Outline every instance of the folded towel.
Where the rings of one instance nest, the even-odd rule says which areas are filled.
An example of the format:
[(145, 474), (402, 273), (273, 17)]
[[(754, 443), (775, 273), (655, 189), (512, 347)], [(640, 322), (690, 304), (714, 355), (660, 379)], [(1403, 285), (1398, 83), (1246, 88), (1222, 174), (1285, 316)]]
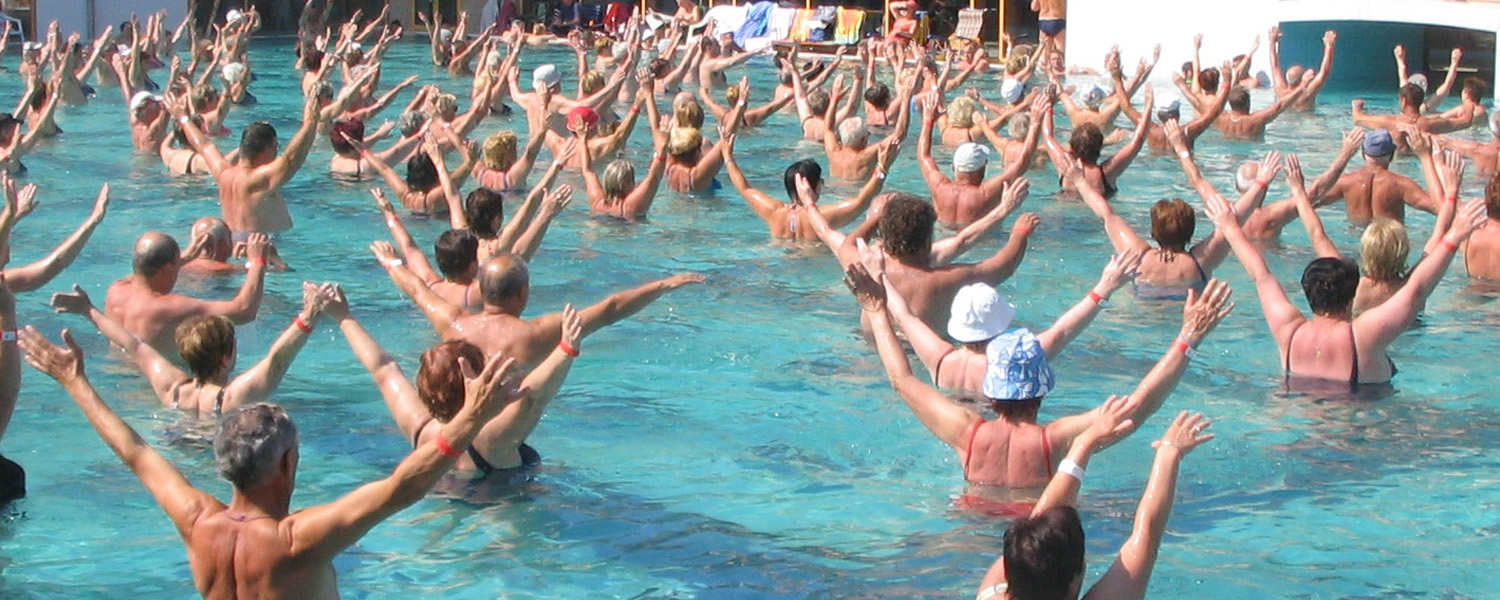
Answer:
[(735, 42), (742, 47), (746, 47), (746, 41), (751, 38), (759, 37), (765, 35), (772, 15), (776, 9), (776, 3), (767, 1), (755, 3), (747, 12), (744, 23), (735, 33)]

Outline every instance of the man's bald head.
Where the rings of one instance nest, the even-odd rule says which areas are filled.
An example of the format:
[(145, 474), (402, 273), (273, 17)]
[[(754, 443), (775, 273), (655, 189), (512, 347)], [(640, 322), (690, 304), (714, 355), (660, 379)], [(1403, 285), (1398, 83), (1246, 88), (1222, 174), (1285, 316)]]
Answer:
[(525, 261), (520, 257), (506, 252), (493, 257), (485, 263), (481, 269), (479, 280), (482, 297), (485, 304), (496, 306), (506, 306), (519, 298), (523, 300), (529, 288), (529, 270)]
[(214, 260), (223, 260), (228, 258), (233, 246), (232, 232), (224, 221), (215, 217), (204, 217), (195, 222), (191, 230), (191, 238), (195, 240), (201, 237), (207, 237), (209, 241), (207, 247)]
[(149, 232), (139, 237), (134, 247), (132, 263), (134, 272), (145, 277), (152, 277), (166, 267), (175, 265), (180, 258), (180, 249), (178, 243), (169, 235), (159, 232)]

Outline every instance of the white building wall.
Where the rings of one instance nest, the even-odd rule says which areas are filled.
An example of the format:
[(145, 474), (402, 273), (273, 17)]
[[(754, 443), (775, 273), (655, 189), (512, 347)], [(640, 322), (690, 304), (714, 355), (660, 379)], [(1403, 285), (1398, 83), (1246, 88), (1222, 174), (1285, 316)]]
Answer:
[(144, 17), (165, 9), (168, 13), (168, 28), (174, 28), (186, 16), (187, 0), (42, 0), (37, 3), (37, 21), (39, 29), (43, 29), (52, 21), (57, 20), (63, 32), (79, 32), (90, 38), (102, 32), (105, 27), (128, 20), (133, 13)]

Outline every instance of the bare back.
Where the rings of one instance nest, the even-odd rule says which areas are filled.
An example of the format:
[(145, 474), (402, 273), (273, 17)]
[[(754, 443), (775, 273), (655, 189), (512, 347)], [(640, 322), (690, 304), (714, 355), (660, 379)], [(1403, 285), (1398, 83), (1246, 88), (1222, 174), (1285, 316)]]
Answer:
[(1358, 223), (1367, 223), (1376, 217), (1389, 218), (1404, 223), (1404, 218), (1407, 194), (1412, 187), (1420, 188), (1413, 179), (1383, 169), (1367, 167), (1358, 171), (1344, 175), (1339, 184), (1349, 220)]
[(958, 451), (964, 465), (966, 482), (974, 485), (1012, 490), (1041, 490), (1051, 478), (1053, 450), (1049, 447), (1045, 427), (1034, 423), (1007, 422), (1001, 419), (976, 423), (969, 431), (965, 449)]
[(260, 599), (265, 600), (288, 598), (325, 600), (339, 598), (336, 574), (331, 563), (312, 564), (295, 556), (289, 543), (290, 532), (283, 532), (284, 521), (268, 517), (247, 517), (244, 521), (235, 520), (224, 505), (217, 503), (199, 518), (187, 540), (190, 566), (197, 589), (206, 600)]
[(1470, 277), (1492, 280), (1500, 280), (1500, 222), (1491, 218), (1487, 226), (1479, 229), (1471, 235), (1463, 249), (1463, 256), (1465, 268)]
[(165, 356), (176, 356), (175, 331), (178, 324), (197, 313), (182, 310), (181, 303), (175, 302), (173, 294), (158, 294), (128, 277), (112, 284), (106, 295), (105, 312), (108, 317), (118, 322), (128, 331), (142, 340)]
[(279, 233), (292, 228), (291, 217), (280, 189), (257, 184), (253, 168), (238, 164), (226, 166), (217, 177), (220, 194), (221, 210), (226, 224), (235, 232)]
[(939, 223), (951, 229), (959, 229), (978, 220), (992, 210), (1001, 200), (1000, 193), (985, 195), (983, 186), (951, 180), (932, 187), (933, 205), (938, 217)]

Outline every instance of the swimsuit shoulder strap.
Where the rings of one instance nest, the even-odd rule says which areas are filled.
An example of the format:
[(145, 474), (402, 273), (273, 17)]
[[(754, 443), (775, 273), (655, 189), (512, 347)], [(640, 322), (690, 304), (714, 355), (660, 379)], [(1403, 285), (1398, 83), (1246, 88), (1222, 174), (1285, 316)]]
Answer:
[(1353, 357), (1350, 380), (1351, 389), (1359, 387), (1359, 354), (1352, 321), (1349, 328), (1351, 344), (1351, 349)]
[(1190, 251), (1188, 254), (1193, 262), (1202, 282), (1206, 283), (1209, 279), (1208, 275), (1202, 266), (1197, 256)]
[(1045, 460), (1048, 470), (1049, 479), (1054, 473), (1054, 466), (1051, 449), (1050, 440), (1048, 435), (1046, 426), (1042, 426), (1041, 434), (1042, 446)]
[(946, 359), (954, 353), (958, 349), (956, 347), (950, 349), (945, 353), (944, 353), (934, 365), (932, 372), (932, 381), (935, 386), (941, 386), (941, 382), (940, 375), (942, 366)]
[(222, 414), (222, 409), (224, 402), (226, 388), (221, 387), (216, 395), (213, 412), (216, 416)]
[(966, 482), (969, 478), (969, 466), (973, 456), (973, 444), (979, 430), (985, 423), (983, 419), (971, 426), (970, 432), (967, 440), (963, 468), (963, 472)]
[(420, 435), (427, 425), (433, 421), (434, 419), (428, 418), (415, 428), (411, 441), (413, 448), (415, 448), (419, 445)]
[(1284, 374), (1289, 376), (1291, 373), (1290, 363), (1293, 350), (1295, 337), (1302, 326), (1306, 324), (1306, 320), (1294, 327), (1293, 331), (1289, 336), (1287, 346), (1285, 350), (1284, 365), (1283, 363)]

